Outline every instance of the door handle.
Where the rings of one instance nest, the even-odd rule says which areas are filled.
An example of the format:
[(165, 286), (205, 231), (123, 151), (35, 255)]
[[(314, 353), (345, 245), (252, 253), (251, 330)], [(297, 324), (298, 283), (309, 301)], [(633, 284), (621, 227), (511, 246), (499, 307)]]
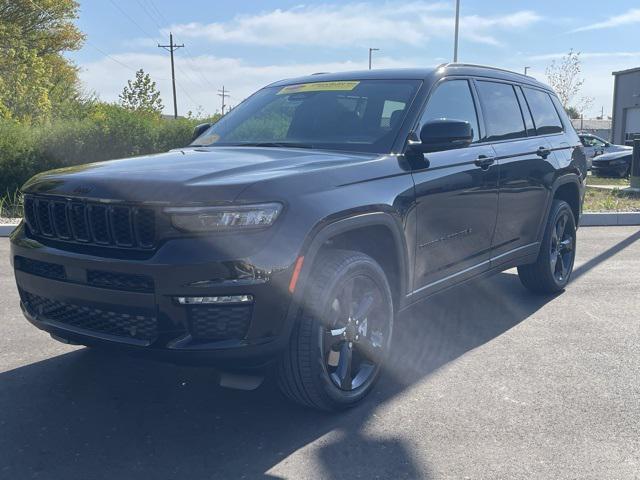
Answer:
[(495, 157), (490, 157), (485, 155), (481, 155), (474, 161), (475, 165), (483, 169), (483, 170), (487, 170), (494, 162), (495, 164)]
[(551, 154), (551, 150), (545, 147), (540, 146), (536, 152), (537, 155), (543, 159), (545, 159)]

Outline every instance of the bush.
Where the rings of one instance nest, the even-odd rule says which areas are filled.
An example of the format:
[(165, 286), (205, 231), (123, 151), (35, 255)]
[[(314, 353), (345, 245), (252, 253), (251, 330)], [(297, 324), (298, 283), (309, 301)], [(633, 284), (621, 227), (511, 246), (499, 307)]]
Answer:
[(35, 174), (49, 169), (106, 160), (162, 152), (189, 144), (194, 127), (205, 120), (192, 118), (186, 119), (168, 120), (154, 114), (147, 114), (130, 111), (116, 105), (99, 103), (92, 106), (84, 118), (76, 120), (59, 120), (36, 126), (30, 126), (10, 121), (0, 121), (0, 196), (6, 192), (13, 193), (27, 180)]

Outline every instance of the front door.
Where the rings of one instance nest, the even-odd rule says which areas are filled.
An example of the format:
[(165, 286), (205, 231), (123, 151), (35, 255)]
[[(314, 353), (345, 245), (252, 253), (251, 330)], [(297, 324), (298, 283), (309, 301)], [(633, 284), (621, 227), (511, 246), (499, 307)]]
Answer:
[(435, 119), (450, 119), (468, 121), (474, 130), (474, 143), (464, 148), (425, 154), (429, 167), (413, 173), (415, 183), (417, 208), (417, 236), (414, 293), (433, 291), (488, 269), (489, 265), (491, 242), (496, 221), (498, 196), (498, 178), (499, 166), (490, 162), (496, 155), (490, 144), (478, 145), (480, 137), (479, 124), (474, 98), (468, 79), (448, 79), (439, 83), (431, 94), (419, 125)]

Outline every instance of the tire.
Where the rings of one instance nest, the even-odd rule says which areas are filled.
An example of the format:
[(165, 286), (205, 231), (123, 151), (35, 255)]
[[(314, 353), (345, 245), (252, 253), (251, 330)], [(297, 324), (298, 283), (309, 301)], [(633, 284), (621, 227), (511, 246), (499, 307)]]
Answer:
[(629, 178), (631, 174), (631, 165), (623, 170), (621, 170), (620, 175), (621, 178)]
[(319, 254), (315, 262), (304, 296), (303, 304), (293, 329), (288, 346), (279, 360), (276, 371), (278, 386), (285, 396), (298, 403), (318, 410), (335, 411), (354, 406), (371, 392), (379, 376), (381, 367), (388, 353), (393, 330), (394, 312), (392, 294), (384, 270), (370, 257), (358, 252), (343, 250), (328, 250)]
[[(576, 227), (573, 212), (568, 204), (564, 201), (555, 199), (550, 211), (538, 257), (535, 263), (518, 267), (519, 278), (524, 286), (535, 293), (546, 294), (552, 294), (562, 291), (570, 280), (575, 258), (576, 234)], [(564, 219), (564, 229), (559, 225)]]

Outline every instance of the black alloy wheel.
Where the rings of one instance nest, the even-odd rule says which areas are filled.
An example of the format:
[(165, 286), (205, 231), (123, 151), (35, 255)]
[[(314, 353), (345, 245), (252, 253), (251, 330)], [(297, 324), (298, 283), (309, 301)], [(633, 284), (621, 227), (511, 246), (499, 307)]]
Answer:
[(348, 391), (358, 389), (374, 377), (380, 366), (380, 361), (386, 354), (391, 327), (386, 317), (386, 308), (382, 307), (383, 293), (372, 279), (364, 275), (359, 275), (346, 280), (338, 294), (331, 303), (328, 325), (321, 325), (324, 361), (329, 377), (336, 387)]
[(558, 283), (564, 283), (568, 276), (572, 267), (574, 260), (574, 239), (575, 233), (570, 231), (567, 227), (569, 223), (569, 216), (573, 214), (565, 210), (557, 217), (555, 225), (551, 234), (550, 251), (550, 262), (551, 270)]

